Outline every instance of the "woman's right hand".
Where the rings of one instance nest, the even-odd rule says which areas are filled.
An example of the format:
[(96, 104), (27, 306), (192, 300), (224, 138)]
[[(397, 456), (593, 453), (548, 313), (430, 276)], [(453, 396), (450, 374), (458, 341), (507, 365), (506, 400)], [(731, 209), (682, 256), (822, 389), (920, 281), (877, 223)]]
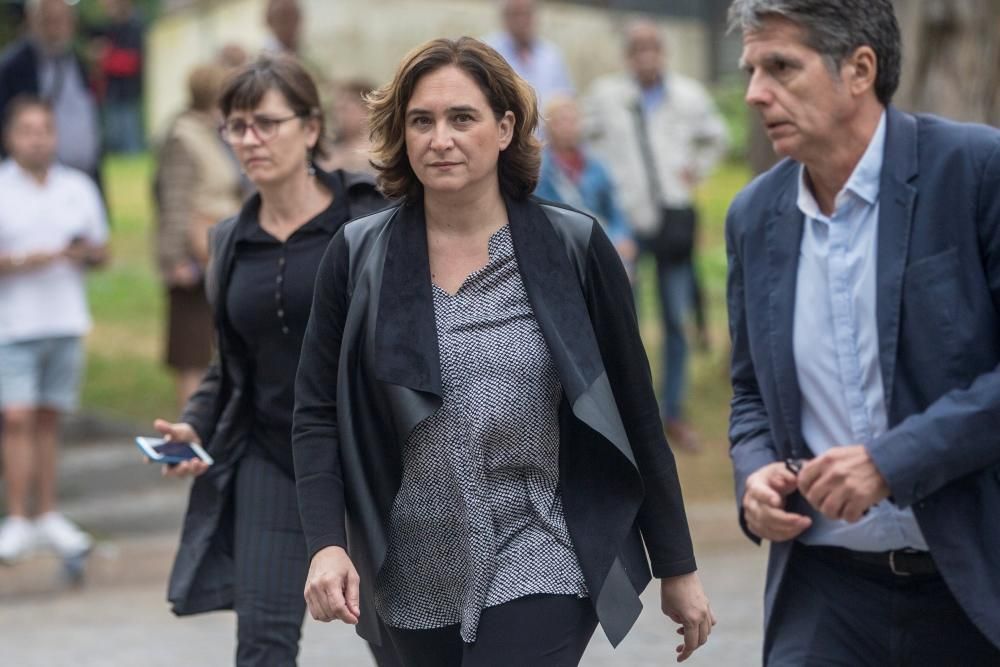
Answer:
[(331, 546), (322, 549), (313, 556), (309, 569), (304, 594), (310, 613), (315, 620), (326, 622), (337, 619), (349, 624), (357, 624), (360, 615), (359, 598), (359, 588), (360, 578), (350, 558), (344, 549), (338, 546)]
[[(193, 427), (189, 424), (184, 422), (178, 423), (172, 423), (162, 419), (156, 419), (153, 427), (168, 440), (180, 442), (190, 442), (198, 444), (202, 444), (199, 437)], [(161, 472), (166, 477), (184, 478), (189, 476), (198, 477), (209, 469), (209, 464), (199, 459), (190, 459), (180, 463), (169, 465), (163, 465)]]

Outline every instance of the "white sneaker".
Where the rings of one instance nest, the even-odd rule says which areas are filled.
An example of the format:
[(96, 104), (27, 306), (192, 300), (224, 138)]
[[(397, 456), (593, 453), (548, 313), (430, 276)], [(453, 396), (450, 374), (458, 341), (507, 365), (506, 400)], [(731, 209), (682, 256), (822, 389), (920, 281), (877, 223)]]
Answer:
[(33, 548), (35, 541), (35, 529), (31, 521), (24, 517), (16, 516), (8, 516), (0, 527), (0, 562), (13, 563), (22, 557)]
[(92, 546), (92, 541), (91, 537), (63, 515), (55, 511), (47, 513), (36, 519), (35, 524), (38, 545), (51, 548), (63, 558), (69, 558), (81, 556), (89, 552)]

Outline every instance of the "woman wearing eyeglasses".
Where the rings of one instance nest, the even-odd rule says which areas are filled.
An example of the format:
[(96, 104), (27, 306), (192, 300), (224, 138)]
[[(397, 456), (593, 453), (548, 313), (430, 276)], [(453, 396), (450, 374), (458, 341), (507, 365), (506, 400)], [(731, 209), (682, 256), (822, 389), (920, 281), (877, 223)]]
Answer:
[(312, 165), (320, 155), (324, 126), (316, 86), (304, 69), (291, 58), (271, 57), (256, 61), (235, 74), (224, 86), (219, 104), (224, 120), (220, 133), (233, 149), (245, 174), (258, 189), (237, 215), (213, 227), (206, 285), (214, 313), (218, 355), (176, 424), (157, 419), (155, 428), (173, 440), (202, 442), (216, 461), (210, 466), (195, 460), (164, 468), (165, 476), (195, 476), (181, 542), (170, 580), (168, 597), (178, 615), (233, 608), (238, 618), (236, 664), (242, 666), (295, 665), (305, 605), (302, 596), (308, 566), (306, 546), (299, 519), (290, 441), (295, 371), (312, 300), (313, 284), (319, 261), (333, 235), (349, 219), (381, 207), (384, 203), (370, 178), (341, 171), (323, 172)]

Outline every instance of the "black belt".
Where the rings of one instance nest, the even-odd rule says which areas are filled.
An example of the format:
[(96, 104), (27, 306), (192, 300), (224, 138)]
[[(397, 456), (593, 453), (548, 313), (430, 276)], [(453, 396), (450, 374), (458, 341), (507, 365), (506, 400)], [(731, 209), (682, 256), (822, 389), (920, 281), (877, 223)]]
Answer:
[(819, 559), (840, 564), (851, 565), (897, 577), (919, 576), (924, 577), (938, 575), (938, 570), (929, 552), (909, 548), (883, 552), (872, 552), (856, 551), (834, 546), (814, 546), (797, 543), (797, 546)]

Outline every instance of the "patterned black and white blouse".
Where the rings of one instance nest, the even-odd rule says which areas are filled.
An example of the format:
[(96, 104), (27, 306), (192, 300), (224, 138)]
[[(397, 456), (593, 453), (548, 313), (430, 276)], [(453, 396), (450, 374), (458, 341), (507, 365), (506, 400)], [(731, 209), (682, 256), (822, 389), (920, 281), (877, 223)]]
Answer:
[(375, 586), (375, 608), (389, 626), (410, 629), (427, 629), (459, 624), (463, 641), (474, 642), (482, 609), (533, 594), (563, 594), (587, 597), (587, 590), (565, 522), (559, 485), (559, 407), (562, 391), (554, 364), (527, 297), (516, 262), (509, 227), (503, 227), (489, 239), (489, 264), (468, 276), (454, 296), (434, 285), (433, 296), (444, 395), (441, 407), (415, 428), (404, 448), (402, 483), (390, 514), (388, 554)]

